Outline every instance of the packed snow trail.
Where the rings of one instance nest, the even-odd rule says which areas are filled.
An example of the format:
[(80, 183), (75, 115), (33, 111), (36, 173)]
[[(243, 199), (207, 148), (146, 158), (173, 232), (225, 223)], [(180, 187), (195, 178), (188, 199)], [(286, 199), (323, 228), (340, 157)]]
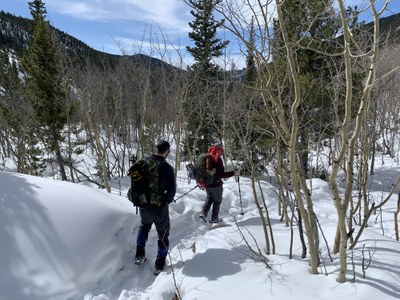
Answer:
[[(172, 270), (176, 271), (182, 268), (187, 259), (183, 259), (182, 252), (192, 248), (194, 244), (205, 245), (207, 239), (206, 235), (208, 231), (223, 226), (221, 225), (204, 224), (199, 217), (204, 200), (206, 196), (205, 191), (196, 188), (186, 195), (182, 197), (180, 197), (195, 186), (194, 181), (188, 186), (185, 176), (178, 177), (177, 193), (175, 198), (180, 198), (175, 202), (170, 204), (170, 217), (171, 221), (170, 240), (170, 248), (168, 262), (164, 270), (159, 276), (167, 276), (171, 277)], [(134, 214), (135, 225), (132, 231), (131, 242), (132, 248), (125, 254), (121, 260), (120, 265), (115, 272), (115, 275), (109, 291), (103, 291), (103, 296), (109, 295), (113, 300), (117, 295), (119, 291), (122, 292), (119, 299), (141, 299), (153, 289), (151, 287), (158, 278), (153, 274), (154, 268), (154, 263), (157, 253), (157, 235), (154, 225), (151, 230), (146, 245), (146, 254), (148, 261), (143, 265), (138, 266), (134, 264), (134, 259), (136, 243), (135, 243), (137, 231), (140, 224), (140, 216)], [(240, 205), (239, 196), (234, 178), (225, 182), (223, 201), (221, 207), (220, 215), (224, 221), (223, 227), (227, 227), (234, 224), (234, 217), (230, 216), (230, 212), (235, 215), (240, 211)], [(170, 286), (165, 288), (167, 292), (174, 293)], [(132, 211), (135, 212), (136, 209), (132, 207)]]
[[(298, 237), (298, 229), (294, 227), (293, 258), (289, 258), (290, 227), (279, 221), (276, 194), (270, 180), (262, 181), (263, 191), (269, 210), (277, 254), (267, 256), (272, 269), (252, 256), (239, 231), (250, 234), (247, 241), (263, 250), (266, 244), (259, 214), (254, 203), (250, 179), (244, 177), (240, 180), (244, 215), (241, 215), (240, 200), (237, 185), (233, 178), (224, 182), (224, 195), (220, 214), (226, 226), (212, 230), (198, 219), (206, 192), (196, 189), (170, 205), (171, 228), (169, 265), (156, 277), (153, 273), (153, 266), (157, 250), (157, 235), (154, 228), (150, 232), (147, 250), (148, 263), (139, 267), (134, 264), (136, 234), (140, 223), (140, 217), (125, 196), (129, 185), (129, 178), (114, 179), (112, 194), (95, 187), (0, 171), (0, 263), (0, 299), (14, 300), (158, 300), (171, 299), (177, 288), (183, 299), (241, 299), (258, 300), (260, 294), (271, 299), (289, 299), (295, 293), (299, 300), (314, 300), (322, 298), (340, 298), (344, 300), (361, 300), (368, 297), (379, 299), (400, 299), (398, 263), (400, 259), (400, 251), (394, 237), (393, 213), (397, 204), (397, 195), (380, 211), (379, 220), (371, 221), (353, 252), (356, 281), (351, 283), (353, 272), (349, 269), (348, 282), (338, 285), (336, 278), (338, 270), (338, 255), (333, 255), (333, 262), (329, 261), (328, 250), (324, 243), (320, 243), (320, 251), (325, 264), (320, 275), (311, 275), (308, 270), (308, 259), (301, 259), (301, 244)], [(327, 183), (318, 179), (313, 179), (313, 201), (318, 218), (330, 248), (336, 232), (337, 215)], [(400, 171), (400, 166), (394, 168), (389, 157), (384, 165), (392, 167), (387, 173), (382, 167), (373, 179), (371, 193), (375, 201), (384, 198), (380, 185), (388, 186)], [(177, 197), (191, 189), (194, 185), (188, 185), (184, 174), (179, 173)], [(372, 254), (371, 262), (363, 278), (362, 260)]]

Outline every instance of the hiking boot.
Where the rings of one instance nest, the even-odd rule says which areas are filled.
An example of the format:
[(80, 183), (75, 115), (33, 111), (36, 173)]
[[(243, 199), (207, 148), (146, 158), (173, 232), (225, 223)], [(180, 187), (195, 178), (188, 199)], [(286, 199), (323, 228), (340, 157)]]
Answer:
[(208, 222), (213, 223), (219, 223), (223, 220), (221, 219), (217, 218), (213, 218)]
[(136, 265), (140, 265), (146, 262), (147, 261), (147, 257), (145, 255), (143, 256), (136, 256), (135, 259), (135, 263)]
[(155, 269), (153, 273), (156, 277), (157, 276), (162, 272), (162, 269)]
[(163, 271), (165, 264), (165, 259), (159, 258), (158, 257), (155, 261), (155, 269), (154, 274), (157, 275)]
[(202, 214), (199, 215), (199, 219), (201, 219), (204, 223), (208, 222), (206, 220), (206, 217)]

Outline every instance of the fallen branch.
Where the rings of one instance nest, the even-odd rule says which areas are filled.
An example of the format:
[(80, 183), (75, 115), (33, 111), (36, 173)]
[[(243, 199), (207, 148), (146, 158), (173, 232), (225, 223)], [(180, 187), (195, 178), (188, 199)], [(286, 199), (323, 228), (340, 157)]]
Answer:
[(88, 181), (96, 185), (100, 188), (102, 188), (102, 185), (99, 183), (91, 179), (88, 175), (84, 174), (84, 173), (73, 166), (69, 166), (72, 167), (74, 171), (85, 177)]

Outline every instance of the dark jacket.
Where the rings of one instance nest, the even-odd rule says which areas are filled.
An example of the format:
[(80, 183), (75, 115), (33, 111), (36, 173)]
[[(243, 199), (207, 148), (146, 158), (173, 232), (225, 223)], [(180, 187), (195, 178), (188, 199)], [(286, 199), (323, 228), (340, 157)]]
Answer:
[(160, 162), (158, 177), (159, 187), (159, 194), (164, 196), (163, 198), (167, 204), (173, 202), (175, 196), (176, 190), (176, 186), (174, 172), (173, 167), (161, 156), (154, 154), (147, 159)]
[(227, 178), (234, 176), (234, 172), (233, 171), (227, 172), (225, 172), (225, 170), (223, 162), (220, 156), (217, 161), (212, 161), (214, 162), (214, 166), (216, 170), (213, 181), (211, 184), (206, 185), (207, 188), (211, 188), (220, 187), (224, 184), (223, 183), (222, 179)]

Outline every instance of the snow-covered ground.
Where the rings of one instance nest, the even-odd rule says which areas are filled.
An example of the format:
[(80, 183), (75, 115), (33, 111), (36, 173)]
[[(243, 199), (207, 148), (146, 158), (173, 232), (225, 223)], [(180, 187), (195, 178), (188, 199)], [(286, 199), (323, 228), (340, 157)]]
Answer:
[[(393, 213), (396, 209), (397, 195), (392, 198), (379, 215), (371, 216), (370, 227), (366, 229), (355, 250), (349, 251), (347, 283), (340, 284), (336, 282), (338, 270), (338, 257), (332, 254), (333, 262), (329, 259), (329, 253), (321, 234), (320, 249), (323, 261), (319, 275), (311, 275), (309, 271), (309, 260), (301, 258), (301, 248), (296, 227), (294, 237), (293, 258), (289, 260), (290, 228), (279, 221), (274, 187), (267, 178), (262, 183), (266, 200), (269, 206), (276, 253), (268, 256), (270, 269), (264, 263), (253, 260), (249, 250), (239, 232), (239, 228), (247, 237), (247, 241), (255, 247), (254, 236), (260, 249), (265, 249), (264, 236), (249, 179), (240, 177), (241, 198), (238, 192), (238, 183), (232, 178), (225, 181), (223, 203), (220, 215), (224, 220), (224, 227), (213, 228), (197, 220), (205, 195), (204, 191), (195, 189), (170, 206), (171, 225), (169, 266), (157, 278), (152, 271), (157, 248), (155, 228), (151, 231), (147, 246), (148, 264), (137, 266), (133, 264), (136, 234), (141, 219), (125, 196), (129, 183), (128, 178), (113, 181), (113, 192), (109, 194), (94, 187), (1, 171), (0, 178), (0, 300), (37, 300), (64, 299), (103, 300), (172, 299), (177, 287), (180, 295), (184, 300), (237, 299), (293, 299), (299, 300), (324, 299), (400, 299), (400, 242), (395, 240)], [(315, 209), (324, 234), (331, 250), (336, 227), (336, 212), (326, 183), (320, 180), (312, 180)], [(390, 185), (400, 173), (400, 167), (390, 159), (385, 157), (386, 163), (378, 167), (371, 190), (374, 200), (379, 202)], [(178, 189), (176, 198), (190, 190), (195, 183), (188, 184), (185, 171), (180, 171), (177, 179)], [(363, 271), (362, 257), (367, 268)], [(241, 200), (244, 214), (241, 216)], [(123, 192), (120, 196), (119, 184)]]

